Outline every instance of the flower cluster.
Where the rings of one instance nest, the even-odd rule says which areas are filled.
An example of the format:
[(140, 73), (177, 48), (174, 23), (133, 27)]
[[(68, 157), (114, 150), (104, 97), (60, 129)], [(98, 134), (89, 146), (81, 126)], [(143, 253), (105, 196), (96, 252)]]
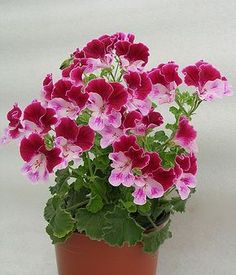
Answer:
[[(136, 43), (133, 34), (117, 33), (112, 35), (104, 35), (91, 41), (82, 50), (78, 49), (61, 65), (62, 73), (60, 80), (54, 81), (51, 74), (46, 75), (41, 89), (41, 100), (34, 100), (22, 110), (16, 103), (6, 116), (9, 122), (0, 143), (7, 143), (14, 139), (18, 139), (20, 143), (20, 154), (25, 163), (22, 170), (33, 182), (47, 179), (48, 175), (59, 169), (63, 169), (67, 167), (83, 167), (89, 164), (84, 161), (93, 155), (106, 154), (109, 161), (109, 167), (105, 170), (110, 185), (132, 189), (133, 202), (137, 205), (145, 205), (148, 199), (160, 198), (176, 189), (182, 201), (187, 198), (196, 185), (197, 162), (196, 157), (197, 148), (196, 141), (197, 133), (191, 124), (191, 117), (201, 102), (214, 100), (232, 94), (230, 86), (226, 78), (215, 68), (210, 64), (204, 61), (200, 61), (186, 67), (180, 72), (177, 64), (173, 61), (159, 65), (149, 71), (145, 70), (149, 55), (149, 48), (142, 43)], [(176, 104), (170, 108), (176, 120), (173, 124), (167, 124), (164, 118), (158, 111), (159, 104)], [(193, 87), (191, 92), (180, 92), (181, 83)], [(99, 172), (96, 168), (91, 175), (96, 178)], [(84, 154), (90, 150), (92, 154)]]

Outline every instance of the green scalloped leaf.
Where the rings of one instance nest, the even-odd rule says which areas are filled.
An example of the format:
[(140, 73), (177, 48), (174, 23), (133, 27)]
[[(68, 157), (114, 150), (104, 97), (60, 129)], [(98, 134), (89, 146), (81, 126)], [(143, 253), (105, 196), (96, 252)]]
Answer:
[(97, 194), (96, 194), (90, 198), (89, 202), (86, 207), (88, 211), (93, 212), (91, 213), (96, 213), (100, 211), (103, 207), (103, 201), (101, 197)]
[(116, 206), (112, 212), (106, 214), (105, 218), (106, 218), (108, 224), (104, 230), (104, 235), (103, 237), (109, 244), (117, 246), (122, 246), (125, 242), (129, 245), (133, 245), (135, 244), (142, 239), (143, 229), (141, 226), (136, 223), (134, 219), (131, 218), (126, 210), (117, 206)]
[(58, 238), (62, 238), (72, 231), (73, 231), (75, 222), (70, 213), (60, 208), (58, 208), (55, 215), (51, 220), (50, 223), (51, 228), (52, 226), (53, 235)]
[(103, 231), (104, 227), (106, 224), (105, 214), (107, 213), (107, 208), (105, 208), (96, 213), (92, 213), (87, 210), (88, 209), (82, 208), (76, 212), (76, 218), (75, 216), (77, 230), (80, 232), (85, 232), (87, 236), (94, 240), (98, 240), (102, 239), (103, 235)]
[(162, 229), (158, 231), (158, 230), (143, 235), (143, 250), (148, 253), (154, 253), (159, 249), (160, 245), (164, 243), (165, 240), (172, 237), (172, 235), (170, 231), (169, 232), (170, 220)]

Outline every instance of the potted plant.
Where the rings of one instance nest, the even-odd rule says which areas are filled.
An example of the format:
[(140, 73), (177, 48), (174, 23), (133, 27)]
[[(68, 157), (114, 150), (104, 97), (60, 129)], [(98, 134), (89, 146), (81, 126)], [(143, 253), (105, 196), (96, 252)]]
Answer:
[[(165, 240), (171, 237), (170, 226), (170, 216), (176, 212), (184, 212), (187, 201), (195, 191), (197, 170), (196, 145), (197, 132), (192, 125), (192, 117), (201, 103), (232, 95), (231, 89), (226, 78), (210, 64), (202, 60), (183, 69), (181, 76), (179, 66), (172, 61), (165, 64), (161, 64), (150, 70), (145, 70), (149, 55), (149, 48), (142, 43), (136, 43), (132, 34), (117, 33), (113, 35), (104, 35), (91, 41), (81, 50), (77, 49), (61, 66), (62, 77), (54, 83), (51, 74), (46, 75), (42, 85), (41, 100), (34, 100), (22, 111), (16, 103), (7, 115), (9, 123), (1, 140), (3, 144), (15, 139), (19, 140), (20, 154), (24, 162), (22, 172), (34, 183), (48, 179), (49, 175), (55, 172), (56, 182), (50, 189), (51, 196), (45, 207), (44, 216), (48, 224), (46, 230), (56, 248), (59, 275), (131, 275), (154, 275), (156, 271), (158, 249)], [(166, 104), (174, 119), (168, 124), (159, 111), (159, 107)]]

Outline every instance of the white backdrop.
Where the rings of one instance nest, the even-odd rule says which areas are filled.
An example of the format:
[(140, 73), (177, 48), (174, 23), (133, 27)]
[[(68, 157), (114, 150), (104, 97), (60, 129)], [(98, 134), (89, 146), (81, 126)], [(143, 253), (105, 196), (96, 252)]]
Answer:
[[(5, 125), (5, 114), (16, 100), (22, 106), (38, 96), (44, 74), (51, 71), (56, 77), (59, 72), (58, 67), (61, 61), (78, 46), (83, 46), (85, 42), (104, 33), (112, 33), (117, 31), (134, 32), (139, 40), (149, 45), (151, 53), (150, 67), (162, 62), (174, 60), (183, 66), (202, 58), (212, 63), (227, 75), (234, 87), (236, 87), (236, 13), (236, 2), (232, 0), (223, 1), (219, 0), (118, 0), (80, 0), (76, 1), (50, 0), (45, 1), (27, 0), (0, 0), (0, 124), (1, 130)], [(236, 275), (235, 257), (236, 253), (236, 221), (235, 217), (236, 173), (236, 148), (235, 144), (236, 128), (236, 96), (219, 101), (202, 105), (198, 115), (194, 120), (199, 136), (199, 162), (198, 191), (189, 203), (186, 214), (174, 216), (172, 226), (173, 238), (164, 244), (160, 252), (159, 275), (212, 275)], [(17, 153), (17, 147), (13, 144), (1, 149), (0, 156), (0, 275), (57, 275), (53, 248), (44, 230), (45, 224), (42, 217), (43, 208), (48, 196), (48, 184), (33, 186), (21, 175), (20, 170), (22, 163)]]

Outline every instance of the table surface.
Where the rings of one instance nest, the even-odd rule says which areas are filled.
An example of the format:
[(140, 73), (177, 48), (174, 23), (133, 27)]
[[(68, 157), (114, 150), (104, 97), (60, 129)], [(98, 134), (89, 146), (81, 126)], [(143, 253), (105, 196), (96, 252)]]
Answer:
[[(202, 58), (212, 62), (229, 76), (230, 81), (236, 87), (235, 49), (236, 39), (236, 19), (235, 14), (236, 4), (234, 0), (223, 1), (165, 0), (157, 0), (144, 1), (138, 0), (124, 1), (107, 0), (51, 1), (23, 1), (0, 0), (0, 77), (1, 81), (0, 96), (0, 127), (3, 128), (6, 122), (4, 115), (16, 100), (23, 106), (29, 101), (39, 96), (40, 86), (45, 73), (52, 72), (57, 77), (59, 73), (58, 66), (63, 59), (78, 46), (82, 46), (87, 41), (104, 33), (112, 33), (118, 31), (131, 31), (137, 34), (137, 41), (147, 42), (151, 49), (150, 67), (172, 59), (183, 66)], [(199, 163), (198, 190), (189, 203), (185, 215), (178, 214), (173, 217), (171, 227), (174, 237), (165, 243), (160, 250), (159, 275), (223, 275), (236, 275), (235, 257), (236, 253), (236, 229), (235, 208), (236, 180), (235, 158), (236, 152), (235, 140), (236, 130), (236, 98), (232, 97), (209, 104), (203, 104), (199, 113), (194, 120), (199, 136)], [(42, 215), (44, 205), (49, 195), (47, 183), (33, 186), (20, 174), (21, 160), (16, 153), (17, 149), (16, 144), (11, 144), (1, 149), (0, 161), (0, 275), (56, 275), (56, 267), (53, 247), (45, 231), (45, 225)]]

